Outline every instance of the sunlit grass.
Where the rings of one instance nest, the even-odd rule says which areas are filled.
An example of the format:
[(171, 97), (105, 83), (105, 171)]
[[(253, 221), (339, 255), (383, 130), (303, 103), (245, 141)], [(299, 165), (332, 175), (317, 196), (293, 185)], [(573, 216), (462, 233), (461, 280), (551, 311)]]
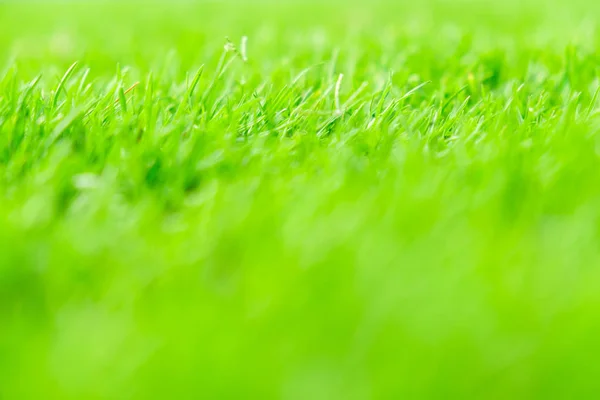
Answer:
[(560, 3), (435, 2), (424, 4), (287, 4), (71, 5), (0, 5), (0, 286), (0, 398), (173, 398), (397, 399), (408, 398), (593, 398), (597, 392), (600, 285), (600, 158), (597, 6)]

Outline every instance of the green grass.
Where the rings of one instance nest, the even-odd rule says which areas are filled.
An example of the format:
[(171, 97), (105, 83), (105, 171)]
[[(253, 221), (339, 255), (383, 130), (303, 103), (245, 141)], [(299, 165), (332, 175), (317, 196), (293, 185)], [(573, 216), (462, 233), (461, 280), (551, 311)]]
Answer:
[(599, 393), (600, 321), (600, 46), (600, 7), (581, 1), (432, 1), (410, 5), (382, 1), (369, 4), (302, 2), (240, 4), (228, 0), (216, 4), (0, 4), (0, 369), (0, 399), (421, 399), (591, 399)]

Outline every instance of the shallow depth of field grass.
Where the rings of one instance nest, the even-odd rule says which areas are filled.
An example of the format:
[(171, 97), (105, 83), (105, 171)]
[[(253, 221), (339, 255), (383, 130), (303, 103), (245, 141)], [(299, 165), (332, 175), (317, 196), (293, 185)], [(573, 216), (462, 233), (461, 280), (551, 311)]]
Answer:
[(371, 4), (286, 2), (249, 4), (225, 0), (219, 3), (47, 4), (20, 2), (0, 5), (0, 399), (527, 399), (591, 399), (600, 390), (600, 123), (600, 6), (576, 1), (483, 1), (375, 2)]

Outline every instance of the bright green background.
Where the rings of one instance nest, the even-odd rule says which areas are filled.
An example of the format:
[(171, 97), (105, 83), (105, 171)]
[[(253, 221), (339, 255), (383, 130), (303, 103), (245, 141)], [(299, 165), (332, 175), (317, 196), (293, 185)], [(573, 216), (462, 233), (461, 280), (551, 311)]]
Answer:
[[(282, 398), (287, 399), (509, 398), (594, 399), (600, 388), (600, 318), (600, 121), (598, 115), (600, 5), (560, 1), (459, 1), (343, 3), (248, 3), (26, 4), (0, 5), (0, 399)], [(240, 53), (243, 36), (248, 36), (246, 63)]]

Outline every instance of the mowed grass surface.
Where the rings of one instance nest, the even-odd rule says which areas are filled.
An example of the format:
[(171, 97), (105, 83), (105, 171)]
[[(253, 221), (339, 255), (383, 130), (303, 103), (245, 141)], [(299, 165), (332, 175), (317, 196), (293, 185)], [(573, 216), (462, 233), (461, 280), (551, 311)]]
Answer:
[(563, 2), (432, 2), (414, 5), (375, 3), (369, 7), (347, 4), (240, 4), (229, 1), (219, 4), (139, 5), (0, 5), (0, 399), (267, 398), (299, 399), (506, 398), (594, 398), (598, 392), (600, 344), (600, 179), (598, 6)]

